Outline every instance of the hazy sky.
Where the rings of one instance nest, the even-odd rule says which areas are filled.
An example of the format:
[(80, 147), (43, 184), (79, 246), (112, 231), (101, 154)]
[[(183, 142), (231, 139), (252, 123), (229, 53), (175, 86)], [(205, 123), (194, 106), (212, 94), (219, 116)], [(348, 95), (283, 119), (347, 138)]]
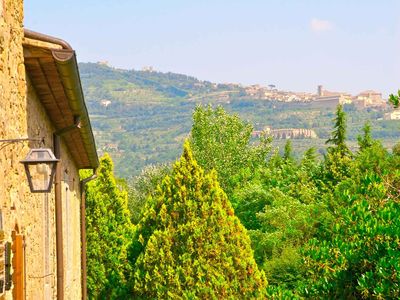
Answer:
[(308, 0), (192, 0), (70, 0), (66, 1), (46, 0), (25, 0), (25, 26), (30, 29), (62, 38), (69, 42), (77, 52), (78, 60), (84, 62), (108, 61), (115, 67), (140, 69), (144, 66), (153, 66), (156, 70), (177, 72), (216, 82), (233, 82), (247, 84), (276, 84), (277, 88), (298, 91), (314, 91), (319, 83), (331, 90), (341, 90), (355, 93), (365, 89), (375, 89), (383, 92), (385, 96), (400, 89), (400, 0)]

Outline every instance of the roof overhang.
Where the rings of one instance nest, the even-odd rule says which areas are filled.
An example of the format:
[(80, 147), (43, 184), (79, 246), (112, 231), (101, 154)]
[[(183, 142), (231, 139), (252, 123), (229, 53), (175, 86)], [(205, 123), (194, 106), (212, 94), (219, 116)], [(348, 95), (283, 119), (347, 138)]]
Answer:
[[(99, 163), (93, 134), (83, 94), (75, 52), (65, 41), (38, 33), (27, 30), (25, 30), (25, 37), (23, 42), (24, 58), (25, 67), (30, 80), (56, 131), (63, 132), (62, 136), (64, 141), (79, 169), (96, 168)], [(74, 126), (78, 118), (80, 121), (80, 127)], [(66, 128), (70, 128), (67, 132)]]

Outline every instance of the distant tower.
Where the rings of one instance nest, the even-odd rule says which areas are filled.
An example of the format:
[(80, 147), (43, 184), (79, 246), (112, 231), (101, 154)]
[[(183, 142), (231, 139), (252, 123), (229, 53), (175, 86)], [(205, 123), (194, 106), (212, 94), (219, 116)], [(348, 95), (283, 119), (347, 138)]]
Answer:
[(323, 96), (323, 86), (322, 85), (318, 85), (318, 96), (321, 97)]

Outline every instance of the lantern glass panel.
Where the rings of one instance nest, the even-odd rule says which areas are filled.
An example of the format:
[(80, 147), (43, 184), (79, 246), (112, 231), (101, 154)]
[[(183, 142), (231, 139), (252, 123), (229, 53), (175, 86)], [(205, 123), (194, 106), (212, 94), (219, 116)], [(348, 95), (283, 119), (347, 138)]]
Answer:
[(52, 167), (53, 163), (39, 163), (37, 164), (28, 164), (29, 174), (32, 185), (33, 190), (38, 191), (43, 191), (48, 190), (50, 189), (50, 185), (52, 181)]
[(36, 149), (31, 149), (26, 158), (20, 162), (24, 164), (31, 192), (35, 193), (50, 192), (53, 178), (54, 176), (56, 164), (59, 160), (55, 158), (54, 155), (50, 149), (42, 148)]

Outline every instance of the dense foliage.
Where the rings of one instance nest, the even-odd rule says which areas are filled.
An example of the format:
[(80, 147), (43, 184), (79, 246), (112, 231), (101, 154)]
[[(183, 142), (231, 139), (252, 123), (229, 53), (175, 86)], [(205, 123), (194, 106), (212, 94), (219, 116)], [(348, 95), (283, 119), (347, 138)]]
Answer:
[(193, 114), (193, 124), (191, 134), (191, 143), (196, 159), (203, 168), (209, 171), (213, 169), (217, 171), (221, 185), (228, 194), (230, 194), (234, 182), (238, 180), (239, 173), (244, 170), (252, 172), (256, 166), (262, 164), (265, 160), (266, 155), (269, 151), (269, 139), (261, 138), (258, 145), (250, 144), (251, 135), (253, 130), (253, 126), (247, 122), (243, 122), (237, 115), (228, 115), (220, 105), (215, 110), (210, 106), (205, 107), (197, 106)]
[(380, 299), (399, 298), (400, 294), (399, 277), (399, 247), (400, 233), (398, 220), (399, 206), (399, 162), (397, 157), (389, 154), (376, 140), (372, 145), (360, 151), (351, 164), (351, 176), (337, 185), (333, 192), (338, 209), (331, 213), (336, 217), (330, 228), (320, 233), (320, 237), (311, 240), (305, 248), (305, 260), (310, 276), (312, 285), (306, 293), (333, 298), (375, 298)]
[[(276, 150), (252, 164), (245, 159), (238, 164), (234, 163), (235, 156), (230, 154), (236, 147), (246, 156), (243, 146), (231, 141), (239, 141), (241, 136), (246, 136), (244, 127), (236, 127), (236, 131), (224, 128), (232, 116), (224, 115), (222, 108), (217, 108), (219, 125), (218, 132), (228, 132), (233, 138), (217, 140), (210, 134), (203, 135), (203, 139), (212, 144), (220, 152), (214, 155), (223, 158), (224, 165), (235, 164), (235, 173), (218, 172), (221, 181), (229, 183), (226, 188), (235, 207), (235, 213), (249, 231), (257, 263), (265, 271), (270, 284), (267, 290), (268, 296), (275, 299), (300, 297), (323, 298), (399, 298), (398, 255), (396, 251), (400, 237), (396, 220), (399, 199), (398, 190), (398, 157), (395, 150), (393, 156), (377, 141), (372, 138), (371, 125), (366, 123), (358, 139), (359, 149), (353, 153), (346, 144), (346, 114), (340, 105), (337, 110), (331, 135), (327, 142), (329, 146), (323, 160), (317, 161), (314, 147), (307, 150), (299, 163), (294, 159), (290, 140), (286, 143), (282, 155)], [(195, 115), (202, 111), (201, 130), (205, 132), (214, 126), (215, 122), (208, 108), (197, 108)], [(200, 163), (208, 164), (202, 152), (196, 151)], [(193, 128), (197, 130), (197, 120), (195, 117)], [(198, 136), (192, 133), (192, 140)], [(229, 148), (223, 144), (228, 141)], [(218, 162), (213, 167), (218, 168)]]
[(131, 218), (133, 223), (136, 224), (140, 221), (147, 198), (150, 195), (155, 196), (157, 190), (157, 186), (162, 183), (163, 178), (170, 173), (170, 165), (149, 165), (142, 170), (141, 174), (135, 176), (129, 181), (128, 186), (129, 203), (128, 207), (131, 212)]
[(189, 143), (185, 143), (182, 157), (174, 166), (171, 176), (166, 176), (154, 195), (148, 199), (142, 218), (138, 224), (136, 234), (137, 239), (134, 260), (134, 298), (150, 299), (263, 299), (266, 283), (265, 275), (258, 270), (246, 231), (236, 216), (226, 195), (218, 184), (215, 172), (205, 173), (193, 158)]
[[(113, 174), (113, 164), (109, 155), (104, 155), (100, 160), (100, 165), (97, 172), (97, 178), (87, 184), (85, 193), (86, 197), (87, 256), (87, 274), (88, 296), (91, 299), (110, 299), (121, 298), (127, 295), (128, 291), (128, 279), (131, 268), (128, 262), (128, 250), (133, 232), (133, 226), (130, 221), (130, 215), (127, 205), (127, 193), (119, 189)], [(87, 178), (91, 174), (87, 172), (82, 176)]]
[[(359, 130), (356, 149), (349, 146), (347, 121), (348, 117), (345, 107), (338, 106), (327, 140), (327, 150), (322, 158), (312, 146), (301, 156), (296, 155), (292, 142), (288, 140), (282, 149), (275, 148), (268, 137), (251, 138), (252, 126), (235, 115), (227, 113), (223, 107), (197, 106), (193, 113), (193, 124), (189, 142), (185, 142), (183, 156), (172, 166), (152, 166), (128, 181), (130, 206), (136, 226), (134, 232), (117, 227), (123, 238), (123, 260), (130, 263), (118, 269), (120, 284), (114, 287), (115, 293), (127, 292), (135, 299), (247, 299), (259, 298), (280, 299), (396, 299), (400, 298), (400, 166), (400, 143), (396, 144), (391, 153), (374, 136), (375, 126), (367, 121)], [(116, 281), (106, 277), (97, 263), (93, 261), (92, 287)], [(114, 182), (111, 189), (94, 189), (91, 195), (98, 195), (100, 202), (108, 205), (106, 194), (119, 195)], [(102, 290), (92, 292), (95, 298), (119, 294), (104, 294)], [(94, 209), (91, 213), (98, 219), (105, 218)], [(122, 213), (124, 221), (130, 214)], [(90, 239), (97, 249), (96, 239)], [(114, 260), (119, 265), (122, 260)], [(129, 241), (125, 238), (128, 231)]]

